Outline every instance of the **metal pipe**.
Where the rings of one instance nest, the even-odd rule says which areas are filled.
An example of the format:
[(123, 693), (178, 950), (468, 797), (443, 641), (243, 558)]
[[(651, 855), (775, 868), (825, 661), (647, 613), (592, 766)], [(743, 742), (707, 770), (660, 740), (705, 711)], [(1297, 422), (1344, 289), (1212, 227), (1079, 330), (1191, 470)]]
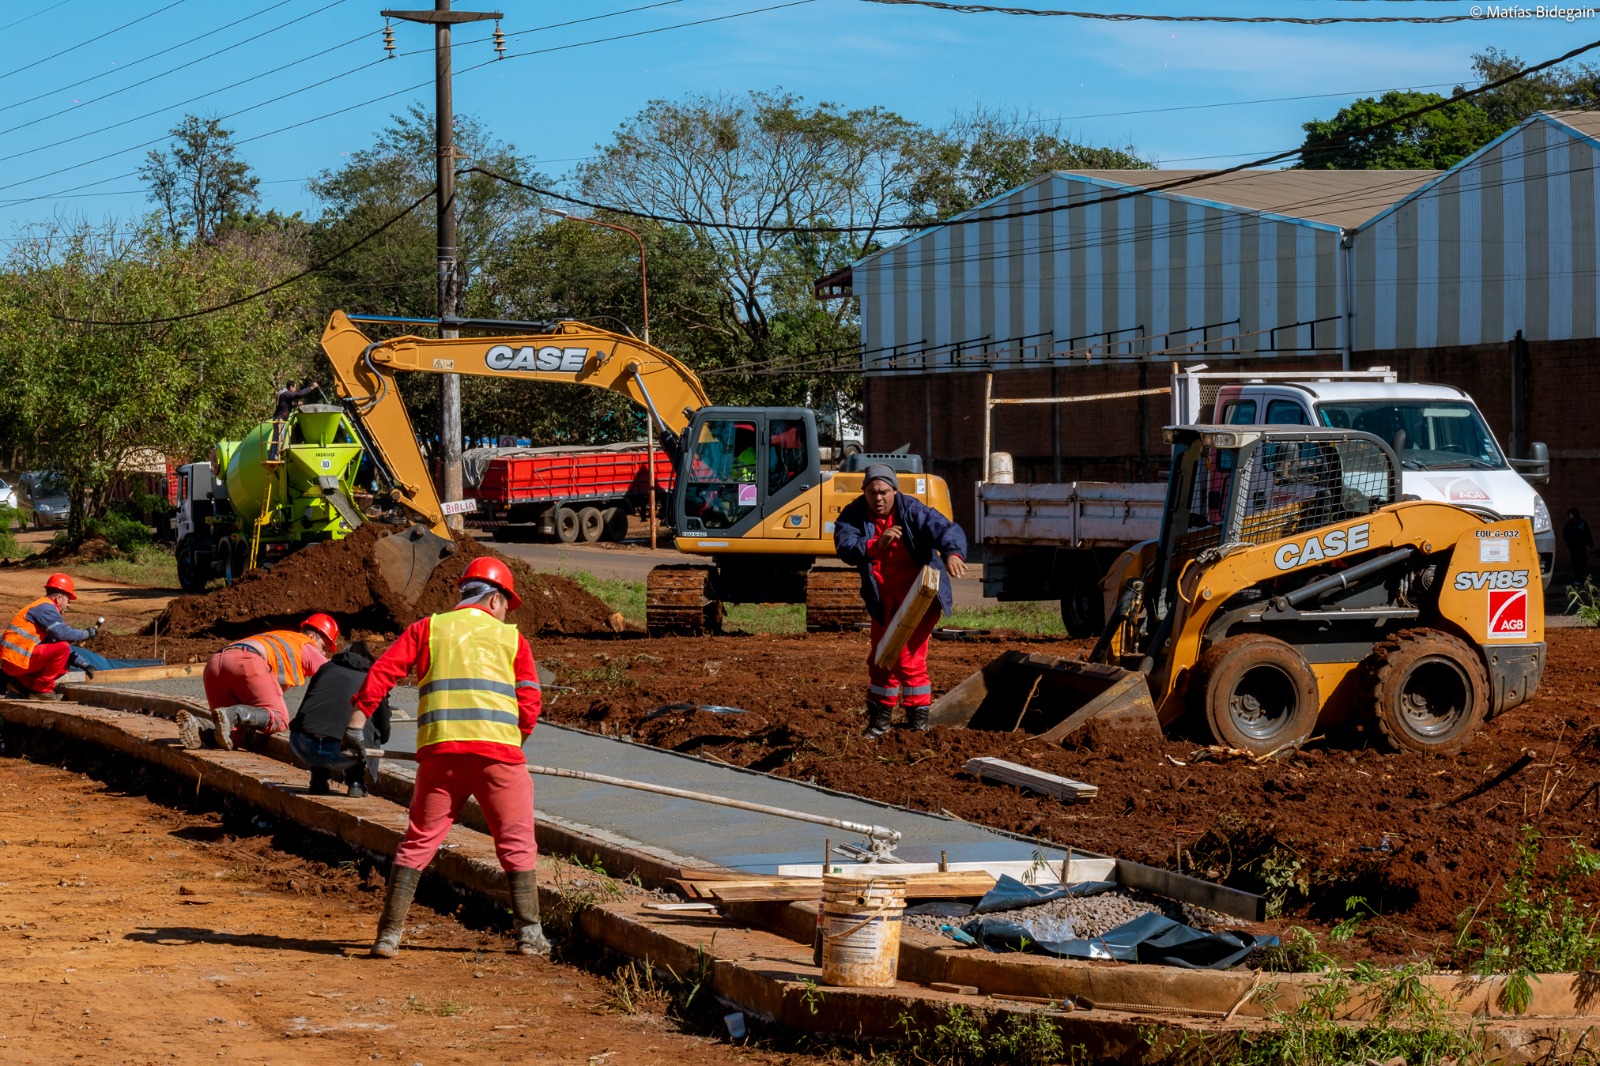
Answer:
[(984, 399), (985, 403), (983, 425), (982, 452), (982, 482), (988, 482), (990, 477), (991, 430), (993, 406), (995, 402), (992, 396), (993, 372), (986, 372), (984, 376)]
[(533, 774), (574, 779), (648, 792), (821, 825), (861, 834), (876, 842), (881, 842), (891, 848), (901, 840), (902, 833), (889, 828), (811, 814), (667, 786), (611, 777), (590, 772), (529, 764), (528, 771)]
[(994, 398), (987, 401), (990, 406), (1014, 405), (1061, 404), (1119, 399), (1168, 394), (1172, 391), (1169, 386), (1160, 388), (1138, 389), (1112, 393), (1059, 397), (1025, 398)]
[(1406, 560), (1413, 554), (1413, 548), (1403, 547), (1315, 581), (1280, 598), (1285, 606), (1292, 607), (1335, 590), (1348, 587), (1374, 574)]

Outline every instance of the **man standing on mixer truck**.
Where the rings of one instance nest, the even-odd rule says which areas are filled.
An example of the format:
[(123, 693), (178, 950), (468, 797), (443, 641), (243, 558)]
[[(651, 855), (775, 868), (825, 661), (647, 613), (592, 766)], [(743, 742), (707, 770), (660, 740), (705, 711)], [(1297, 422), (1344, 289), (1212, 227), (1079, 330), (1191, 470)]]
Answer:
[[(878, 463), (866, 467), (862, 495), (844, 507), (834, 525), (834, 541), (838, 558), (862, 571), (862, 595), (871, 618), (867, 738), (874, 739), (888, 733), (897, 700), (905, 709), (905, 728), (926, 730), (932, 690), (926, 664), (929, 641), (940, 616), (952, 610), (953, 592), (949, 579), (966, 575), (967, 539), (959, 526), (919, 500), (899, 493), (896, 472), (888, 464)], [(885, 636), (890, 620), (914, 587), (923, 568), (930, 565), (940, 573), (939, 612), (929, 611), (893, 662), (884, 669), (876, 665), (877, 650)]]
[(424, 869), (428, 866), (469, 796), (477, 798), (508, 879), (518, 952), (525, 955), (548, 955), (552, 947), (542, 931), (535, 869), (537, 860), (532, 781), (521, 746), (534, 727), (542, 707), (536, 664), (528, 642), (505, 616), (521, 607), (510, 569), (498, 559), (486, 556), (473, 559), (461, 574), (457, 607), (414, 622), (373, 665), (364, 684), (354, 697), (344, 745), (352, 754), (364, 750), (366, 721), (389, 691), (410, 673), (418, 678), (417, 772), (406, 833), (396, 852), (388, 881), (385, 906), (371, 955), (396, 958), (405, 920)]

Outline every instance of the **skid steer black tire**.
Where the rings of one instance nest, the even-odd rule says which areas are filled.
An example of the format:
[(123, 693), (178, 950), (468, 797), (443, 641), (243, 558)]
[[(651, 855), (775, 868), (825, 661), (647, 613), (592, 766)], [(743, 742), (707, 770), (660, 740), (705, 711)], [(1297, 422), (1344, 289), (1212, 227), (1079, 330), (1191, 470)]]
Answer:
[(1490, 701), (1490, 677), (1480, 657), (1466, 641), (1444, 631), (1422, 628), (1402, 631), (1378, 643), (1362, 665), (1361, 678), (1364, 705), (1372, 711), (1380, 733), (1388, 745), (1398, 751), (1443, 754), (1455, 753), (1471, 742), (1486, 717)]
[(1297, 747), (1313, 732), (1320, 706), (1317, 680), (1309, 664), (1292, 646), (1275, 638), (1258, 634), (1244, 634), (1222, 640), (1203, 653), (1196, 668), (1198, 707), (1216, 743), (1260, 755)]

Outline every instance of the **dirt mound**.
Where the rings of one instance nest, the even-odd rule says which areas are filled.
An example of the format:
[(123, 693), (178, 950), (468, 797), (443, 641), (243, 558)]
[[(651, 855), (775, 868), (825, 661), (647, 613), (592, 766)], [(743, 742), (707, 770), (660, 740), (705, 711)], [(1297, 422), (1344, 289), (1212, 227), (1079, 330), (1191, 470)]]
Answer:
[(493, 554), (512, 569), (524, 606), (507, 617), (527, 636), (550, 633), (581, 635), (612, 632), (610, 608), (570, 579), (533, 571), (525, 563), (504, 557), (469, 538), (459, 539), (457, 552), (440, 563), (416, 604), (408, 603), (388, 586), (369, 558), (374, 544), (394, 528), (369, 522), (344, 540), (314, 545), (294, 553), (271, 568), (254, 571), (230, 587), (206, 595), (178, 597), (154, 623), (162, 635), (180, 638), (232, 638), (280, 625), (294, 626), (308, 613), (322, 610), (334, 615), (347, 631), (358, 627), (378, 633), (395, 634), (421, 617), (449, 609), (457, 603), (456, 586), (461, 573), (472, 558)]
[(41, 551), (15, 559), (0, 561), (0, 567), (11, 568), (39, 568), (52, 567), (61, 568), (80, 563), (96, 563), (128, 558), (128, 554), (102, 536), (91, 536), (76, 545), (52, 543)]

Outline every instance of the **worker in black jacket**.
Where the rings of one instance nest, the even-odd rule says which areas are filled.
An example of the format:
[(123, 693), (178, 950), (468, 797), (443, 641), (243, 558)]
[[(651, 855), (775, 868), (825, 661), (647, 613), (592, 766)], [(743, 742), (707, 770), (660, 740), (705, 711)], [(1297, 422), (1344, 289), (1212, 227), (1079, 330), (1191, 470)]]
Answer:
[[(350, 716), (351, 698), (361, 687), (375, 659), (364, 642), (356, 641), (334, 656), (311, 678), (298, 712), (290, 724), (289, 738), (293, 751), (311, 771), (310, 795), (330, 795), (329, 781), (333, 772), (342, 772), (350, 797), (364, 797), (366, 775), (377, 776), (378, 758), (359, 760), (340, 750)], [(391, 709), (386, 697), (365, 725), (365, 748), (381, 748), (390, 738)]]

